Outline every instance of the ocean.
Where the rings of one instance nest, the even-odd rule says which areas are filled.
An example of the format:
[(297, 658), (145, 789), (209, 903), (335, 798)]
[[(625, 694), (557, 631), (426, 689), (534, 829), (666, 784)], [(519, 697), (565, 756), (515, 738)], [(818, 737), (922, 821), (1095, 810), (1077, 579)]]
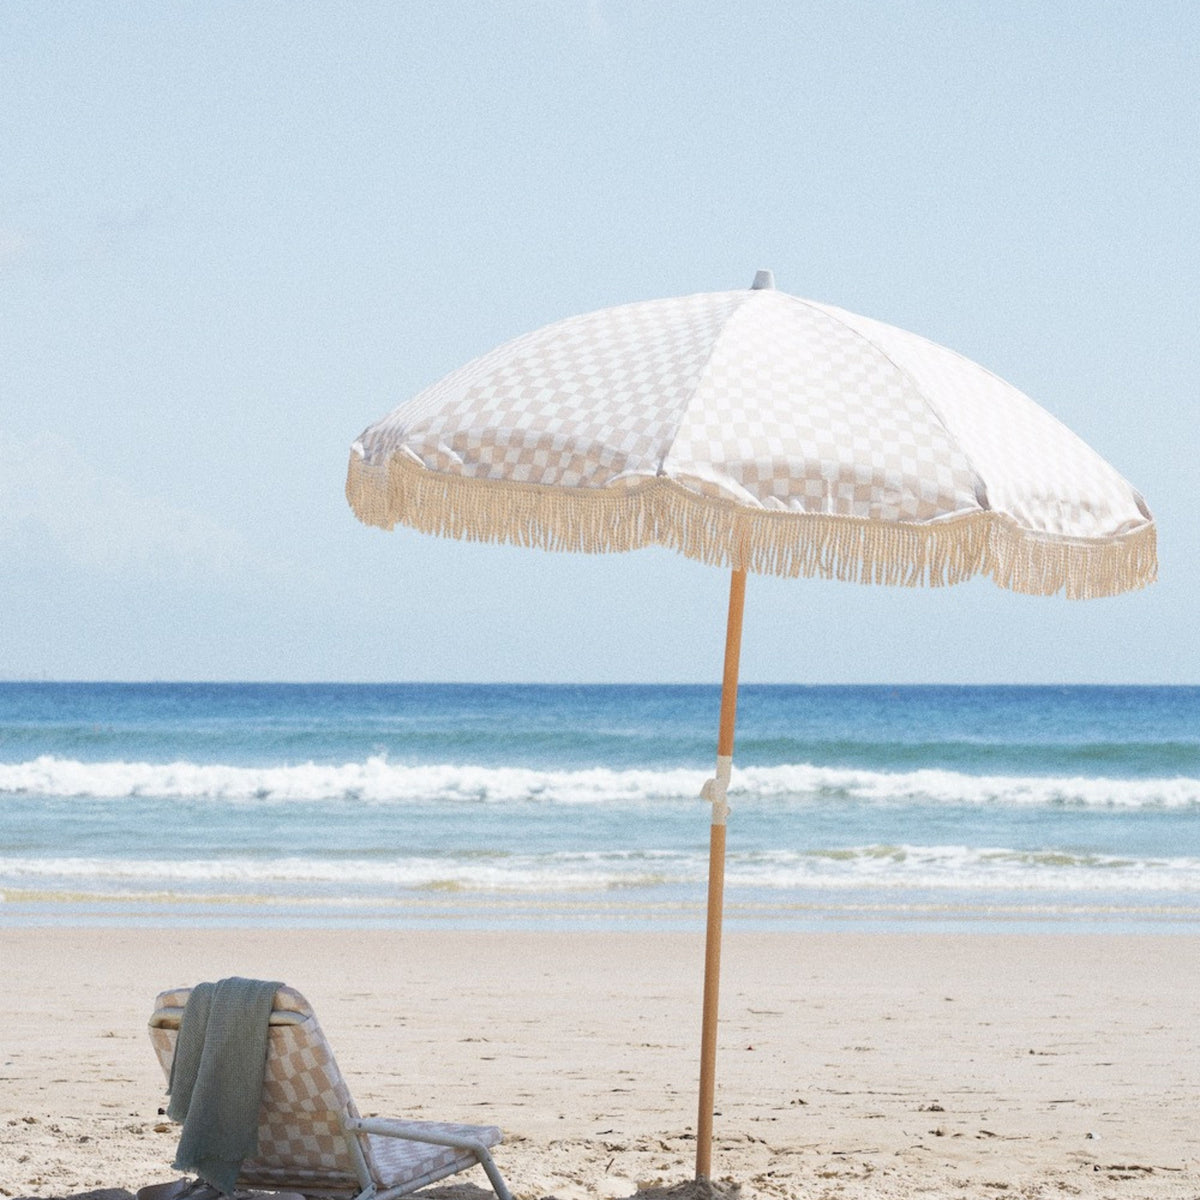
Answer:
[[(716, 686), (348, 685), (0, 683), (0, 924), (310, 925), (480, 928), (701, 929), (704, 915), (709, 809), (698, 794), (714, 763), (719, 690)], [(747, 929), (827, 929), (1200, 931), (1200, 687), (757, 686), (741, 689), (728, 838), (726, 926)]]

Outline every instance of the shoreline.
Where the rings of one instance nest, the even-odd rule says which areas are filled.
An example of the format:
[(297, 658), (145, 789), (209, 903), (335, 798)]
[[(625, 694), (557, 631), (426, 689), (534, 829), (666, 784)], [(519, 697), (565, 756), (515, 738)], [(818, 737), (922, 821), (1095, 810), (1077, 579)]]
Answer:
[[(62, 1196), (96, 1188), (129, 1188), (170, 1178), (176, 1131), (157, 1116), (165, 1088), (144, 1029), (156, 991), (231, 973), (285, 979), (312, 1000), (360, 1108), (385, 1115), (498, 1123), (507, 1133), (495, 1156), (518, 1198), (624, 1197), (691, 1178), (703, 941), (696, 933), (243, 928), (56, 928), (0, 929), (2, 1062), (0, 1192), (12, 1196)], [(1200, 1134), (1193, 1125), (1200, 1094), (1200, 1041), (1194, 998), (1200, 994), (1200, 936), (1177, 934), (838, 932), (828, 933), (726, 933), (723, 969), (714, 1176), (739, 1185), (741, 1200), (790, 1195), (914, 1196), (921, 1192), (981, 1197), (1009, 1190), (1025, 1196), (1194, 1197), (1200, 1189)], [(469, 1174), (442, 1191), (469, 1200), (485, 1182)]]
[[(301, 929), (394, 932), (449, 930), (467, 933), (670, 933), (685, 936), (702, 933), (705, 919), (704, 899), (697, 886), (691, 900), (657, 898), (628, 889), (592, 893), (544, 894), (491, 893), (432, 888), (397, 897), (330, 898), (280, 895), (147, 893), (127, 895), (0, 888), (0, 930), (65, 929)], [(729, 887), (725, 903), (725, 930), (732, 933), (794, 935), (903, 935), (1200, 936), (1200, 905), (1184, 902), (1118, 901), (1111, 897), (978, 897), (973, 903), (961, 896), (934, 898), (897, 889), (893, 895), (839, 895), (837, 899), (743, 900)]]

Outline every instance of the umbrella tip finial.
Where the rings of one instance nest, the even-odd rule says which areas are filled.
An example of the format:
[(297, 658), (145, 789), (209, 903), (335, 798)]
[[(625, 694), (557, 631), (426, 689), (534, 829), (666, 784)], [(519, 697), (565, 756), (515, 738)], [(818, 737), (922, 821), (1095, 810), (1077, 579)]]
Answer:
[(773, 272), (768, 269), (761, 269), (756, 272), (754, 280), (751, 286), (751, 290), (773, 290), (775, 287)]

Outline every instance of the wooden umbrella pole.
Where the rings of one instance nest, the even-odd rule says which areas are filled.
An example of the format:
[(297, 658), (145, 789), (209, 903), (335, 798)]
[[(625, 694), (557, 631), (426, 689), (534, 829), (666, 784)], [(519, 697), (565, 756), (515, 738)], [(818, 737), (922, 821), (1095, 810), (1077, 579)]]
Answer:
[(703, 1009), (697, 1138), (696, 1180), (708, 1180), (711, 1173), (712, 1130), (715, 1095), (715, 1074), (724, 882), (727, 808), (725, 794), (733, 754), (742, 625), (746, 580), (746, 570), (732, 571), (730, 589), (717, 752), (718, 758), (717, 778), (706, 785), (704, 794), (713, 804), (710, 844)]

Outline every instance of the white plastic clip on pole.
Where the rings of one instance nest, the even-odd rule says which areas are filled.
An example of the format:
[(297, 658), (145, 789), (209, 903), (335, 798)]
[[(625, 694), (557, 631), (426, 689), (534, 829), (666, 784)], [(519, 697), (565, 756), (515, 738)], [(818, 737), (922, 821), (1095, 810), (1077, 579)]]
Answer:
[(700, 794), (702, 799), (712, 803), (712, 825), (725, 825), (730, 812), (726, 799), (731, 775), (732, 756), (722, 756), (717, 757), (716, 777), (705, 781)]

